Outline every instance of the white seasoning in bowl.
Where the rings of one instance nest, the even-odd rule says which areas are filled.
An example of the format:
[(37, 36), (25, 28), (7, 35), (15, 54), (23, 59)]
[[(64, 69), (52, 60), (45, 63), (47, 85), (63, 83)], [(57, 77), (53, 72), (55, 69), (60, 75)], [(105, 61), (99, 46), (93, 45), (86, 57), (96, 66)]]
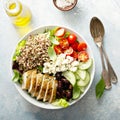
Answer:
[(59, 7), (64, 8), (73, 4), (74, 2), (74, 0), (56, 0), (56, 5)]

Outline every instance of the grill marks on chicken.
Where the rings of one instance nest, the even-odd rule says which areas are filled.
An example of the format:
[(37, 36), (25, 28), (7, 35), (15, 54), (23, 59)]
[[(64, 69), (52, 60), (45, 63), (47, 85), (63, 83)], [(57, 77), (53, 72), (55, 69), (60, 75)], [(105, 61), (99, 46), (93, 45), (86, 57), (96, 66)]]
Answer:
[(23, 74), (23, 78), (22, 89), (29, 91), (27, 92), (30, 93), (33, 98), (34, 96), (37, 100), (41, 100), (45, 102), (49, 101), (48, 102), (50, 103), (54, 101), (56, 97), (57, 86), (58, 84), (57, 80), (55, 80), (55, 77), (51, 76), (47, 75), (49, 74), (44, 74), (44, 75), (40, 73), (37, 73), (37, 70), (30, 70), (28, 71)]

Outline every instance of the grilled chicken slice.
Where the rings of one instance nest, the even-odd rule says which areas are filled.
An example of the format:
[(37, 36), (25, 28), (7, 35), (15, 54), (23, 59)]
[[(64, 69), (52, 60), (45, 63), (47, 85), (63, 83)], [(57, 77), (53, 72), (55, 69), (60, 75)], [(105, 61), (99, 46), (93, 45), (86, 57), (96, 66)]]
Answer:
[(42, 100), (44, 97), (46, 91), (47, 85), (47, 84), (49, 81), (49, 75), (47, 74), (46, 73), (43, 77), (41, 88), (38, 95), (37, 100)]
[(46, 102), (44, 101), (49, 101), (49, 100), (51, 96), (52, 90), (52, 86), (54, 79), (54, 77), (50, 76), (49, 77), (49, 82), (48, 82), (46, 91), (43, 101)]
[(48, 101), (47, 96), (49, 95), (47, 95), (49, 90), (50, 82), (51, 82), (50, 80), (47, 84), (47, 86), (43, 100), (43, 102), (44, 102)]
[(43, 74), (39, 73), (38, 73), (36, 77), (36, 82), (35, 91), (33, 95), (35, 97), (37, 97), (41, 88), (41, 86), (43, 78)]
[(51, 103), (55, 100), (56, 96), (57, 86), (57, 80), (54, 80), (53, 83), (52, 87), (52, 91), (51, 96), (49, 100), (49, 103)]
[(37, 70), (35, 70), (32, 72), (31, 79), (30, 86), (28, 90), (29, 93), (33, 94), (35, 90), (36, 80)]
[(58, 84), (57, 80), (55, 80), (55, 77), (51, 76), (47, 75), (49, 74), (44, 74), (44, 75), (40, 73), (37, 73), (37, 70), (30, 70), (28, 71), (23, 74), (23, 78), (22, 89), (28, 90), (28, 92), (33, 96), (31, 97), (36, 97), (37, 100), (43, 100), (44, 102), (48, 101), (50, 103), (54, 101), (56, 97), (57, 86)]
[(31, 81), (31, 77), (33, 70), (30, 70), (26, 72), (23, 74), (23, 76), (22, 89), (27, 90), (29, 89)]

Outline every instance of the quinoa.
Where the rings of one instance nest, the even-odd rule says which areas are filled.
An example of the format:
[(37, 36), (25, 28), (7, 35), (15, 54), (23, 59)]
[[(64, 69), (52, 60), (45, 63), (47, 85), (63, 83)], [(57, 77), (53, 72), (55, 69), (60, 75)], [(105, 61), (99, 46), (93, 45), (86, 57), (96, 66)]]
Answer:
[(50, 47), (50, 42), (47, 37), (47, 35), (45, 32), (44, 34), (40, 34), (30, 35), (27, 40), (26, 43), (25, 47), (21, 49), (20, 53), (21, 53), (17, 58), (16, 62), (18, 62), (20, 72), (21, 71), (25, 71), (36, 68), (38, 66), (43, 66), (44, 61), (45, 62), (48, 62), (50, 60), (48, 54), (48, 52), (47, 52), (49, 45)]

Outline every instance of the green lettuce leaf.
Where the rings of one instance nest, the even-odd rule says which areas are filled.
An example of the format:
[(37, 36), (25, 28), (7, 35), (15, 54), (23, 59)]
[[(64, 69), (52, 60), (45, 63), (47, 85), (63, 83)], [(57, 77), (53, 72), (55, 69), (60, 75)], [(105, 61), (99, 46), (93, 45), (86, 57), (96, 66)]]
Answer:
[(50, 30), (49, 33), (50, 31), (50, 36), (54, 36), (54, 35), (56, 31), (59, 27), (55, 27), (55, 28)]
[(55, 60), (57, 56), (56, 55), (54, 48), (54, 46), (50, 46), (48, 49), (48, 54), (51, 60)]
[(59, 43), (57, 39), (53, 36), (49, 36), (49, 40), (52, 41), (50, 42), (56, 45), (60, 44)]
[(22, 48), (25, 46), (26, 42), (26, 40), (23, 40), (19, 42), (17, 46), (14, 54), (12, 60), (15, 61), (18, 55), (19, 57), (20, 54), (21, 47)]
[(22, 77), (20, 73), (18, 72), (20, 71), (14, 70), (13, 69), (14, 75), (14, 76), (12, 80), (13, 82), (17, 82), (22, 83)]
[(65, 99), (61, 98), (62, 99), (58, 99), (54, 102), (52, 104), (56, 106), (60, 106), (65, 108), (69, 106), (69, 101), (68, 103)]

